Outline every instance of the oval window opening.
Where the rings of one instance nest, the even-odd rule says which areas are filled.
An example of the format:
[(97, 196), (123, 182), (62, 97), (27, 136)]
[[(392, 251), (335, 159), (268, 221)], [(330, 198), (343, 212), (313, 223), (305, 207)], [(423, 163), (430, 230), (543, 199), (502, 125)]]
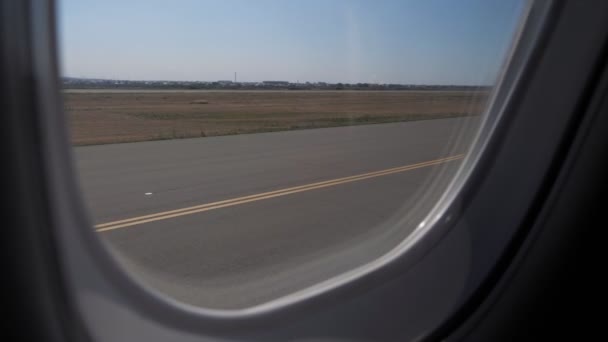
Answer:
[(212, 309), (237, 309), (258, 305), (290, 294), (364, 265), (390, 251), (419, 227), (448, 186), (474, 140), (525, 9), (526, 1), (281, 1), (134, 1), (127, 3), (62, 0), (59, 9), (63, 95), (80, 182), (96, 235), (107, 245), (123, 268), (144, 284), (181, 302)]

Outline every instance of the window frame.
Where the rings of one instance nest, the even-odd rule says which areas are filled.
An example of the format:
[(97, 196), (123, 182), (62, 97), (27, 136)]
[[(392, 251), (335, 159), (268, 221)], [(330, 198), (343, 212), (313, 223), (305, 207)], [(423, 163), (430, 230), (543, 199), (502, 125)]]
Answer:
[[(384, 283), (404, 285), (404, 273), (422, 272), (419, 267), (428, 267), (429, 256), (454, 241), (455, 233), (466, 234), (470, 225), (466, 221), (489, 222), (478, 210), (482, 205), (483, 191), (498, 192), (507, 186), (492, 183), (492, 179), (505, 179), (495, 175), (505, 168), (499, 167), (507, 160), (517, 160), (513, 155), (515, 146), (506, 146), (503, 139), (511, 137), (515, 130), (526, 131), (539, 125), (519, 112), (527, 105), (531, 107), (528, 91), (538, 91), (536, 69), (546, 64), (546, 49), (560, 49), (559, 43), (552, 42), (548, 39), (555, 30), (568, 26), (568, 19), (556, 15), (577, 6), (554, 2), (534, 3), (530, 7), (528, 23), (512, 56), (509, 67), (492, 102), (491, 115), (498, 115), (510, 110), (518, 113), (496, 119), (494, 123), (486, 121), (475, 145), (446, 195), (430, 215), (435, 218), (426, 225), (428, 231), (413, 237), (406, 252), (392, 256), (364, 274), (354, 274), (340, 283), (333, 282), (305, 294), (244, 310), (213, 310), (196, 308), (173, 301), (139, 284), (123, 271), (93, 233), (82, 228), (90, 225), (76, 185), (69, 142), (58, 92), (53, 10), (53, 2), (31, 2), (32, 43), (31, 54), (34, 58), (32, 68), (36, 77), (32, 82), (36, 85), (35, 100), (38, 105), (33, 115), (39, 123), (38, 128), (43, 144), (39, 147), (43, 158), (43, 174), (50, 202), (52, 233), (57, 235), (66, 279), (76, 306), (86, 305), (79, 296), (84, 288), (87, 292), (83, 296), (98, 295), (134, 311), (138, 317), (173, 329), (219, 337), (238, 336), (263, 336), (265, 327), (280, 336), (281, 328), (269, 327), (269, 322), (289, 322), (290, 326), (304, 317), (328, 308), (334, 308), (359, 296), (365, 302), (383, 298), (382, 291), (398, 291), (382, 289)], [(572, 110), (564, 109), (548, 132), (543, 133), (548, 141), (540, 149), (548, 152), (542, 157), (528, 156), (530, 169), (537, 168), (534, 179), (545, 176), (562, 159), (555, 147), (560, 145), (562, 135), (572, 123)], [(534, 186), (518, 195), (531, 200), (510, 209), (514, 218), (503, 229), (511, 232), (524, 225), (532, 203), (539, 202), (545, 191)], [(479, 290), (480, 285), (487, 277), (494, 263), (489, 260), (488, 264), (479, 266), (477, 278), (471, 281), (458, 307)], [(581, 61), (580, 66), (567, 72), (575, 81), (571, 88), (581, 87), (587, 80), (591, 68)], [(593, 39), (588, 42), (580, 42), (587, 49), (578, 56), (583, 62), (586, 55), (591, 55)], [(574, 109), (580, 100), (564, 98), (562, 106)], [(457, 217), (444, 223), (436, 219), (438, 214), (447, 218), (452, 213), (459, 213)], [(511, 240), (507, 235), (498, 245)], [(550, 180), (543, 183), (542, 188), (546, 188)], [(593, 16), (589, 21), (598, 20)]]

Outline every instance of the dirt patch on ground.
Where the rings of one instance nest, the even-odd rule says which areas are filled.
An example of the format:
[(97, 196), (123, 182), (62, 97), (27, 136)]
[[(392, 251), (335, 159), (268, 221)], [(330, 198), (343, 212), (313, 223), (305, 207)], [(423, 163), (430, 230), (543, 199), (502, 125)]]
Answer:
[(70, 125), (73, 145), (100, 144), (225, 135), (379, 123), (456, 117), (480, 114), (485, 106), (488, 94), (484, 92), (445, 91), (224, 91), (192, 92), (108, 92), (97, 91), (93, 92), (64, 92), (65, 106)]

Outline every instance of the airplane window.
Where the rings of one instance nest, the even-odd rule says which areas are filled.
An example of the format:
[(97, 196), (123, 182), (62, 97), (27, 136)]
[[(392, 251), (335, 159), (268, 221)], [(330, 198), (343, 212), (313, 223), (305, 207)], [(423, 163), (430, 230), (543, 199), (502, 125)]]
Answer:
[(500, 76), (528, 2), (521, 0), (414, 1), (278, 0), (242, 1), (88, 1), (64, 0), (59, 3), (59, 36), (62, 93), (82, 192), (89, 210), (92, 231), (103, 241), (123, 268), (141, 283), (178, 301), (206, 308), (230, 309), (247, 308), (281, 298), (361, 267), (394, 249), (424, 223), (427, 215), (446, 190), (476, 138)]

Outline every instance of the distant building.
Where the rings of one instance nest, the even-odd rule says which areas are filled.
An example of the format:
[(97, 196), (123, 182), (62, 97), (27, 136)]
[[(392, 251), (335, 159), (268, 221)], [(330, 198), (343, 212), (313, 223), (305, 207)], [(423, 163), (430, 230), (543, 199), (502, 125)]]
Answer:
[(219, 80), (216, 82), (220, 85), (232, 85), (233, 83), (233, 81), (229, 80)]
[(264, 81), (262, 82), (264, 85), (273, 86), (288, 86), (290, 83), (286, 81)]

